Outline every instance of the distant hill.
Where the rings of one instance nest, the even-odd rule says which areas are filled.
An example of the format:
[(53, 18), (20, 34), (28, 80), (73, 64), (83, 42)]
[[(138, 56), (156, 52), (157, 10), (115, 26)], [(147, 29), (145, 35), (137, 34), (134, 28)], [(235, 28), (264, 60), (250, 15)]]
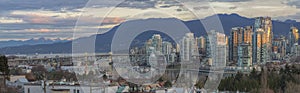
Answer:
[(38, 38), (34, 39), (34, 38), (27, 40), (22, 41), (24, 40), (14, 40), (4, 41), (0, 41), (0, 48), (9, 47), (17, 46), (26, 45), (31, 45), (46, 44), (51, 44), (61, 42), (66, 42), (70, 40), (64, 40), (59, 38), (55, 39), (48, 39), (41, 37), (43, 38)]
[[(33, 54), (37, 53), (41, 54), (58, 53), (72, 53), (72, 42), (80, 42), (80, 41), (85, 39), (89, 39), (89, 37), (85, 37), (87, 38), (80, 38), (74, 41), (62, 42), (50, 44), (28, 45), (19, 46), (11, 47), (0, 48), (0, 54)], [(211, 16), (201, 20), (209, 21), (213, 21), (215, 19), (211, 19), (215, 16), (218, 16), (223, 26), (226, 35), (229, 35), (230, 31), (232, 27), (236, 27), (253, 26), (255, 20), (256, 19), (243, 17), (237, 14), (219, 14)], [(112, 38), (118, 27), (117, 25), (116, 27), (114, 27), (109, 31), (105, 33), (96, 35), (97, 39), (96, 37), (95, 51), (99, 53), (105, 52), (109, 52), (111, 47), (110, 48)], [(292, 20), (282, 21), (274, 20), (273, 23), (273, 31), (275, 36), (282, 35), (287, 35), (292, 24), (298, 28), (300, 28), (300, 23)], [(202, 24), (199, 20), (193, 20), (189, 21), (183, 21), (186, 25), (197, 37), (206, 34), (206, 32)], [(147, 34), (142, 34), (142, 36), (139, 36), (132, 42), (141, 45), (155, 33), (162, 34), (162, 33), (155, 31), (151, 32), (151, 31)], [(179, 19), (170, 18), (166, 18), (162, 19), (147, 19), (150, 20), (177, 20)], [(168, 41), (173, 41), (168, 39), (166, 35), (162, 35), (163, 38)], [(133, 20), (136, 21), (144, 21), (142, 20)]]

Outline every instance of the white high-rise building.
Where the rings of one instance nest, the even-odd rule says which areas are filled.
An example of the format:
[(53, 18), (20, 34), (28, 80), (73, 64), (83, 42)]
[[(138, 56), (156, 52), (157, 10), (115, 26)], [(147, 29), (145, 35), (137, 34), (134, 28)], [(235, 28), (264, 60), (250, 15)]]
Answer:
[(163, 41), (162, 46), (162, 53), (165, 55), (170, 55), (172, 53), (173, 47), (172, 43), (171, 42)]
[(216, 68), (221, 68), (226, 66), (226, 59), (227, 55), (226, 48), (226, 38), (225, 34), (217, 32), (218, 31), (211, 30), (213, 31), (208, 32), (207, 45), (207, 56), (208, 60), (211, 60), (207, 63), (210, 65)]
[(163, 41), (162, 46), (162, 54), (165, 55), (167, 62), (170, 63), (174, 62), (174, 56), (175, 58), (173, 50), (173, 46), (171, 42)]
[(195, 43), (197, 43), (193, 33), (186, 33), (186, 34), (183, 38), (180, 43), (180, 53), (181, 61), (191, 61), (193, 56), (198, 54), (197, 44)]
[(155, 49), (156, 51), (161, 52), (162, 52), (162, 39), (161, 35), (157, 34), (154, 34), (152, 37), (152, 45)]

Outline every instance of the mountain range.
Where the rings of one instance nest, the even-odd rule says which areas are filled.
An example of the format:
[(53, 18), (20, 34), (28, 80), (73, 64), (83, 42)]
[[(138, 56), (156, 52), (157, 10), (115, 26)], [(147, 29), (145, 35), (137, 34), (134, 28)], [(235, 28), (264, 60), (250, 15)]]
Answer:
[[(0, 54), (33, 54), (37, 53), (41, 54), (58, 53), (72, 53), (72, 42), (80, 42), (85, 40), (90, 39), (90, 37), (86, 37), (84, 38), (80, 38), (72, 41), (60, 42), (59, 42), (48, 44), (28, 45), (16, 46), (0, 48)], [(218, 16), (223, 27), (225, 34), (228, 35), (230, 34), (231, 28), (236, 27), (254, 26), (255, 19), (253, 18), (249, 18), (243, 17), (237, 14), (217, 14), (205, 18), (200, 20), (205, 20), (206, 22), (211, 21), (213, 21), (215, 16)], [(112, 39), (119, 26), (115, 26), (107, 32), (106, 33), (98, 34), (96, 35), (95, 52), (100, 53), (107, 52), (105, 53), (110, 52)], [(300, 23), (293, 20), (280, 21), (278, 20), (273, 20), (273, 32), (275, 37), (277, 36), (284, 35), (288, 35), (290, 28), (292, 25), (298, 28), (300, 28)], [(182, 21), (189, 29), (192, 32), (198, 37), (202, 35), (206, 35), (206, 32), (204, 27), (202, 23), (198, 20), (191, 20), (189, 21)], [(132, 43), (136, 43), (137, 45), (141, 45), (154, 34), (161, 34), (164, 40), (171, 41), (169, 37), (166, 35), (158, 31), (149, 31), (145, 34), (142, 34), (135, 39)], [(170, 18), (160, 18), (156, 19), (146, 19), (147, 20), (178, 20), (180, 19)], [(145, 21), (145, 19), (139, 19), (140, 20), (131, 20), (134, 21)], [(80, 51), (84, 53), (84, 48), (83, 51)]]
[(53, 39), (49, 39), (42, 37), (40, 38), (33, 38), (26, 40), (12, 40), (4, 41), (0, 41), (0, 48), (9, 47), (18, 46), (27, 45), (31, 45), (46, 44), (51, 44), (61, 42), (66, 42), (70, 40), (59, 39), (61, 38)]

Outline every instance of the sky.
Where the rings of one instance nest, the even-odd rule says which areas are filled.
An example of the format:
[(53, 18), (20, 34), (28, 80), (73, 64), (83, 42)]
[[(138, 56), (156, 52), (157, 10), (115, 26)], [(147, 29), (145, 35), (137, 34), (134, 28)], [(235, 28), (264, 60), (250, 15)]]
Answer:
[[(126, 0), (128, 1), (120, 0), (0, 0), (0, 41), (15, 40), (25, 40), (33, 38), (38, 38), (42, 37), (50, 39), (54, 39), (58, 38), (63, 39), (75, 39), (79, 37), (74, 38), (74, 31), (81, 34), (81, 37), (95, 34), (94, 29), (99, 29), (98, 33), (103, 33), (122, 22), (130, 20), (153, 18), (165, 18), (174, 17), (185, 21), (190, 20), (201, 19), (216, 14), (227, 14), (236, 13), (242, 16), (248, 17), (250, 18), (262, 16), (269, 16), (276, 20), (281, 20), (283, 21), (289, 19), (300, 21), (300, 0)], [(78, 19), (80, 19), (78, 24)]]

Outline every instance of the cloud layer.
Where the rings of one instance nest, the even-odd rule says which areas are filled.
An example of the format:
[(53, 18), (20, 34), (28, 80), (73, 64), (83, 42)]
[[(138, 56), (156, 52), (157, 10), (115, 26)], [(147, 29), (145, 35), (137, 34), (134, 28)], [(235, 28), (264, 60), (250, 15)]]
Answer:
[[(91, 33), (90, 29), (94, 29), (96, 28), (104, 32), (116, 25), (127, 20), (146, 18), (156, 18), (175, 17), (184, 20), (191, 20), (199, 18), (203, 18), (219, 13), (237, 13), (243, 16), (247, 17), (270, 16), (276, 19), (283, 20), (290, 19), (300, 21), (299, 15), (300, 11), (300, 0), (177, 0), (181, 2), (177, 2), (174, 0), (126, 0), (124, 3), (119, 0), (45, 0), (0, 0), (0, 40), (10, 40), (14, 39), (16, 40), (42, 37), (57, 38), (72, 38), (75, 25), (79, 17), (82, 19), (83, 24), (77, 25), (81, 33)], [(197, 13), (197, 17), (193, 14)], [(102, 21), (103, 25), (99, 25)]]

